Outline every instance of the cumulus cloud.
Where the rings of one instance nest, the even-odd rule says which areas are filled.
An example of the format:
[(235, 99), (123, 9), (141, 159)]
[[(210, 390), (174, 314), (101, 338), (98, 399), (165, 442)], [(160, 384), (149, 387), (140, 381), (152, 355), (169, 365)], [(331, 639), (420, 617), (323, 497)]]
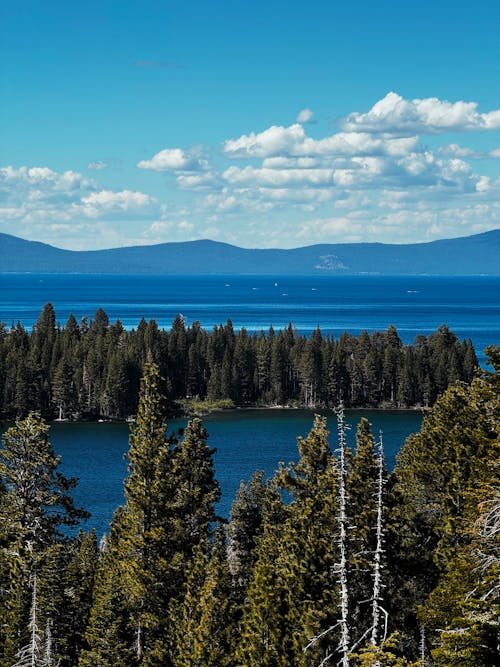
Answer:
[(478, 103), (461, 101), (451, 102), (434, 98), (407, 100), (396, 93), (390, 92), (380, 100), (366, 113), (354, 112), (347, 116), (342, 123), (343, 129), (347, 131), (384, 132), (399, 134), (433, 134), (452, 131), (491, 130), (500, 129), (500, 110), (495, 110), (488, 113), (479, 113), (477, 109)]
[(305, 108), (298, 113), (296, 120), (297, 123), (302, 124), (306, 124), (312, 122), (314, 114), (309, 108)]
[(366, 132), (342, 132), (317, 140), (308, 136), (301, 124), (297, 123), (287, 127), (272, 126), (260, 133), (252, 133), (228, 140), (224, 143), (223, 152), (230, 158), (312, 157), (364, 155), (402, 155), (416, 148), (418, 141), (418, 136), (404, 137), (378, 137)]
[(349, 159), (333, 162), (331, 168), (288, 166), (273, 164), (272, 169), (268, 166), (258, 167), (247, 166), (242, 168), (233, 165), (223, 172), (222, 177), (227, 183), (236, 186), (278, 188), (303, 187), (323, 187), (356, 189), (370, 187), (389, 187), (404, 188), (412, 186), (439, 186), (448, 188), (452, 187), (462, 191), (473, 190), (478, 177), (475, 177), (469, 164), (459, 159), (439, 159), (430, 151), (409, 153), (400, 158), (368, 156), (355, 156)]
[(259, 186), (263, 185), (280, 187), (295, 184), (302, 185), (306, 184), (313, 185), (319, 185), (332, 184), (333, 172), (331, 169), (280, 169), (254, 168), (250, 166), (243, 168), (231, 166), (221, 175), (227, 182), (236, 185), (241, 185), (254, 184)]
[(196, 171), (206, 167), (206, 163), (198, 156), (185, 151), (180, 148), (167, 148), (158, 152), (149, 160), (142, 160), (137, 164), (138, 168), (157, 171)]
[(183, 172), (177, 172), (176, 181), (179, 187), (183, 189), (194, 190), (203, 190), (215, 186), (219, 180), (218, 175), (212, 171), (193, 172), (185, 171)]
[[(293, 125), (274, 125), (261, 131), (249, 131), (224, 141), (218, 154), (213, 147), (165, 148), (136, 164), (140, 169), (168, 173), (167, 187), (178, 190), (162, 202), (148, 194), (124, 187), (112, 190), (74, 171), (56, 172), (47, 167), (0, 168), (1, 220), (18, 234), (17, 224), (43, 227), (55, 235), (72, 228), (96, 247), (90, 229), (95, 229), (99, 243), (126, 235), (125, 228), (140, 229), (126, 241), (149, 242), (215, 236), (228, 242), (256, 245), (299, 245), (305, 242), (344, 240), (373, 240), (402, 242), (458, 235), (500, 226), (500, 183), (494, 160), (500, 158), (500, 148), (474, 148), (475, 135), (469, 133), (467, 146), (440, 141), (440, 133), (500, 129), (500, 111), (481, 112), (475, 102), (450, 102), (434, 98), (408, 100), (391, 92), (366, 112), (354, 112), (341, 121), (339, 131), (328, 130), (321, 136), (318, 124), (312, 137), (308, 125), (314, 119), (311, 109), (302, 109)], [(97, 160), (87, 166), (97, 172), (106, 164)], [(422, 134), (435, 135), (427, 146), (421, 139)]]
[(230, 139), (225, 141), (223, 148), (223, 152), (229, 157), (235, 158), (258, 157), (262, 158), (277, 155), (287, 155), (294, 154), (294, 147), (304, 142), (306, 134), (301, 124), (297, 123), (289, 127), (273, 126), (260, 133), (251, 133), (247, 135), (243, 135), (236, 139)]
[(463, 147), (455, 143), (439, 147), (438, 151), (440, 155), (448, 157), (464, 158), (473, 157), (477, 157), (479, 153), (469, 148)]
[(120, 191), (100, 190), (89, 194), (81, 198), (80, 202), (74, 203), (75, 209), (79, 210), (85, 215), (91, 217), (102, 217), (111, 213), (120, 216), (124, 213), (146, 214), (157, 204), (157, 200), (144, 193), (126, 190)]
[(72, 192), (82, 190), (87, 190), (96, 187), (95, 182), (84, 177), (80, 174), (71, 170), (60, 173), (54, 171), (47, 167), (32, 167), (22, 166), (17, 169), (11, 166), (0, 168), (0, 188), (19, 195), (23, 195), (26, 190), (33, 191), (34, 188), (40, 188), (45, 191), (60, 192)]
[(439, 155), (450, 157), (477, 159), (496, 159), (500, 158), (500, 149), (493, 149), (486, 151), (482, 151), (474, 150), (470, 148), (461, 146), (457, 144), (450, 144), (439, 147), (438, 151)]
[(10, 166), (0, 169), (0, 188), (1, 198), (0, 219), (7, 220), (23, 225), (46, 225), (46, 229), (57, 232), (55, 225), (72, 226), (74, 233), (83, 233), (87, 228), (82, 221), (90, 221), (94, 224), (108, 220), (137, 220), (159, 213), (160, 206), (156, 199), (144, 193), (128, 190), (113, 191), (101, 188), (94, 180), (85, 178), (77, 172), (69, 171), (58, 173), (46, 167), (26, 167), (14, 168)]

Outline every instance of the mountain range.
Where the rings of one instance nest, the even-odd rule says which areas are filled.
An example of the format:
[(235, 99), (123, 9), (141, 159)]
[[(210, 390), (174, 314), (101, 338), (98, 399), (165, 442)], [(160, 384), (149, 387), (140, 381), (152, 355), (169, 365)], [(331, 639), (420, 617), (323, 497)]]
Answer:
[(500, 228), (491, 231), (466, 237), (411, 244), (355, 243), (321, 244), (291, 249), (245, 249), (225, 243), (208, 240), (165, 243), (147, 246), (136, 246), (94, 251), (77, 251), (61, 249), (44, 243), (25, 240), (15, 236), (0, 233), (0, 273), (93, 273), (116, 274), (267, 274), (275, 275), (292, 274), (365, 274), (500, 275)]

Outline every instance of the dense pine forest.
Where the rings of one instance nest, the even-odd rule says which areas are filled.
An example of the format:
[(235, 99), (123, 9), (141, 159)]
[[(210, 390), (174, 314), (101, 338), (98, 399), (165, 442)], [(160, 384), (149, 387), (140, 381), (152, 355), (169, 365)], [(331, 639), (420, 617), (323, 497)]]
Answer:
[(183, 399), (216, 403), (222, 401), (227, 405), (293, 405), (309, 407), (335, 407), (341, 398), (346, 407), (396, 407), (429, 406), (455, 380), (471, 381), (477, 368), (477, 360), (471, 341), (461, 341), (444, 325), (430, 336), (418, 335), (413, 345), (404, 345), (392, 325), (386, 332), (362, 333), (357, 337), (344, 333), (337, 339), (323, 336), (319, 328), (308, 337), (298, 334), (290, 324), (285, 330), (249, 334), (244, 328), (235, 332), (230, 321), (207, 332), (196, 322), (187, 327), (179, 315), (168, 332), (159, 328), (154, 320), (140, 322), (136, 329), (127, 332), (119, 321), (112, 324), (104, 311), (99, 308), (92, 320), (83, 319), (78, 323), (72, 315), (64, 326), (57, 325), (53, 306), (47, 303), (30, 333), (19, 323), (10, 327), (0, 323), (0, 418), (6, 419), (36, 411), (48, 419), (123, 419), (137, 413), (140, 379), (148, 351), (159, 368), (163, 383), (162, 390), (170, 403)]
[[(307, 437), (298, 439), (297, 462), (281, 466), (269, 481), (259, 472), (240, 486), (228, 521), (217, 520), (215, 507), (220, 495), (207, 434), (199, 418), (193, 418), (179, 437), (166, 436), (166, 404), (159, 367), (149, 354), (141, 382), (137, 418), (131, 429), (124, 507), (117, 508), (108, 535), (98, 543), (95, 533), (71, 533), (86, 514), (74, 505), (70, 493), (76, 482), (59, 474), (46, 423), (37, 412), (20, 418), (5, 432), (0, 457), (0, 667), (125, 667), (318, 667), (325, 664), (349, 667), (489, 667), (500, 665), (500, 348), (487, 349), (494, 372), (483, 371), (469, 383), (458, 381), (449, 386), (426, 414), (421, 431), (406, 440), (391, 475), (384, 466), (382, 434), (373, 435), (366, 418), (357, 424), (355, 452), (346, 449), (343, 406), (337, 408), (337, 426), (317, 415)], [(336, 429), (335, 452), (328, 445), (328, 427)]]

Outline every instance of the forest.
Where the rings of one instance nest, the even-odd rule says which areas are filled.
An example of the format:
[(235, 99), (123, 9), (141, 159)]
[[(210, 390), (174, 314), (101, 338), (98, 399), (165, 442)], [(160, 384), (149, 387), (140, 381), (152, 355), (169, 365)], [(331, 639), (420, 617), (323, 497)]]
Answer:
[[(383, 434), (372, 434), (369, 422), (363, 418), (357, 426), (355, 451), (346, 448), (343, 404), (337, 406), (337, 425), (329, 425), (317, 414), (307, 436), (298, 438), (297, 462), (281, 465), (270, 480), (258, 471), (237, 490), (228, 521), (216, 517), (216, 505), (220, 495), (208, 434), (199, 418), (190, 419), (184, 433), (168, 435), (166, 424), (167, 404), (159, 365), (147, 354), (140, 386), (137, 416), (131, 427), (124, 505), (116, 510), (107, 536), (101, 538), (77, 528), (86, 517), (85, 510), (74, 506), (71, 493), (77, 481), (60, 475), (59, 461), (50, 444), (49, 427), (37, 411), (20, 416), (4, 434), (0, 458), (0, 667), (154, 667), (376, 667), (492, 667), (500, 665), (500, 347), (486, 349), (493, 371), (478, 371), (470, 383), (457, 380), (443, 391), (425, 417), (421, 431), (407, 438), (391, 474), (384, 465)], [(328, 426), (336, 432), (333, 452), (328, 441)]]
[(119, 321), (111, 324), (106, 313), (100, 308), (89, 322), (85, 317), (78, 323), (72, 314), (64, 326), (57, 325), (54, 307), (48, 303), (30, 332), (20, 323), (10, 326), (0, 323), (0, 419), (4, 420), (36, 410), (46, 419), (125, 419), (137, 414), (141, 374), (148, 352), (161, 371), (162, 389), (172, 409), (178, 401), (205, 401), (235, 406), (291, 405), (312, 408), (335, 407), (341, 399), (346, 407), (430, 407), (449, 384), (458, 380), (471, 381), (477, 369), (477, 358), (470, 340), (460, 341), (444, 324), (430, 336), (418, 335), (413, 345), (403, 345), (394, 325), (384, 332), (362, 333), (357, 337), (344, 332), (338, 339), (323, 335), (318, 327), (309, 337), (297, 333), (291, 324), (284, 330), (248, 334), (244, 328), (236, 332), (230, 321), (207, 332), (196, 321), (187, 327), (181, 315), (176, 317), (169, 332), (159, 328), (154, 320), (141, 320), (136, 329), (127, 332)]

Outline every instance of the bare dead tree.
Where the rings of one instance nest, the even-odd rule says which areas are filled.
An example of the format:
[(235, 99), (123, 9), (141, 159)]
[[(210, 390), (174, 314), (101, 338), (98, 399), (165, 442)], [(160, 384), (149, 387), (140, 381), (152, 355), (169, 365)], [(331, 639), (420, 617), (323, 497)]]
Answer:
[(341, 616), (339, 622), (341, 636), (339, 646), (341, 657), (340, 666), (349, 667), (350, 638), (349, 615), (348, 565), (348, 529), (346, 476), (347, 476), (345, 456), (346, 448), (346, 429), (343, 403), (341, 402), (337, 410), (339, 467), (339, 509), (338, 516), (339, 534), (338, 543), (340, 555), (339, 563), (340, 607)]
[(30, 634), (30, 640), (27, 645), (21, 648), (16, 654), (16, 663), (11, 667), (41, 667), (42, 663), (41, 656), (42, 642), (41, 635), (38, 628), (37, 621), (38, 610), (37, 591), (37, 577), (34, 573), (32, 581), (32, 595), (29, 626)]
[(304, 648), (304, 652), (313, 646), (321, 639), (336, 629), (340, 627), (340, 641), (336, 649), (326, 655), (317, 667), (323, 667), (336, 655), (340, 654), (341, 658), (337, 665), (344, 667), (349, 667), (350, 639), (349, 614), (348, 567), (348, 527), (347, 504), (347, 488), (346, 479), (347, 475), (345, 455), (346, 451), (346, 428), (343, 403), (341, 402), (336, 410), (338, 430), (338, 446), (337, 451), (339, 455), (338, 471), (339, 483), (337, 524), (339, 529), (338, 545), (340, 557), (337, 569), (339, 577), (338, 581), (340, 585), (340, 617), (337, 622), (313, 638)]
[(373, 646), (377, 646), (379, 642), (381, 613), (385, 615), (385, 622), (383, 640), (386, 640), (387, 630), (387, 612), (381, 607), (382, 577), (382, 564), (384, 536), (383, 520), (384, 498), (384, 488), (385, 484), (384, 473), (384, 450), (382, 432), (379, 433), (377, 495), (376, 542), (374, 556), (374, 575), (372, 609), (372, 624), (370, 641)]

